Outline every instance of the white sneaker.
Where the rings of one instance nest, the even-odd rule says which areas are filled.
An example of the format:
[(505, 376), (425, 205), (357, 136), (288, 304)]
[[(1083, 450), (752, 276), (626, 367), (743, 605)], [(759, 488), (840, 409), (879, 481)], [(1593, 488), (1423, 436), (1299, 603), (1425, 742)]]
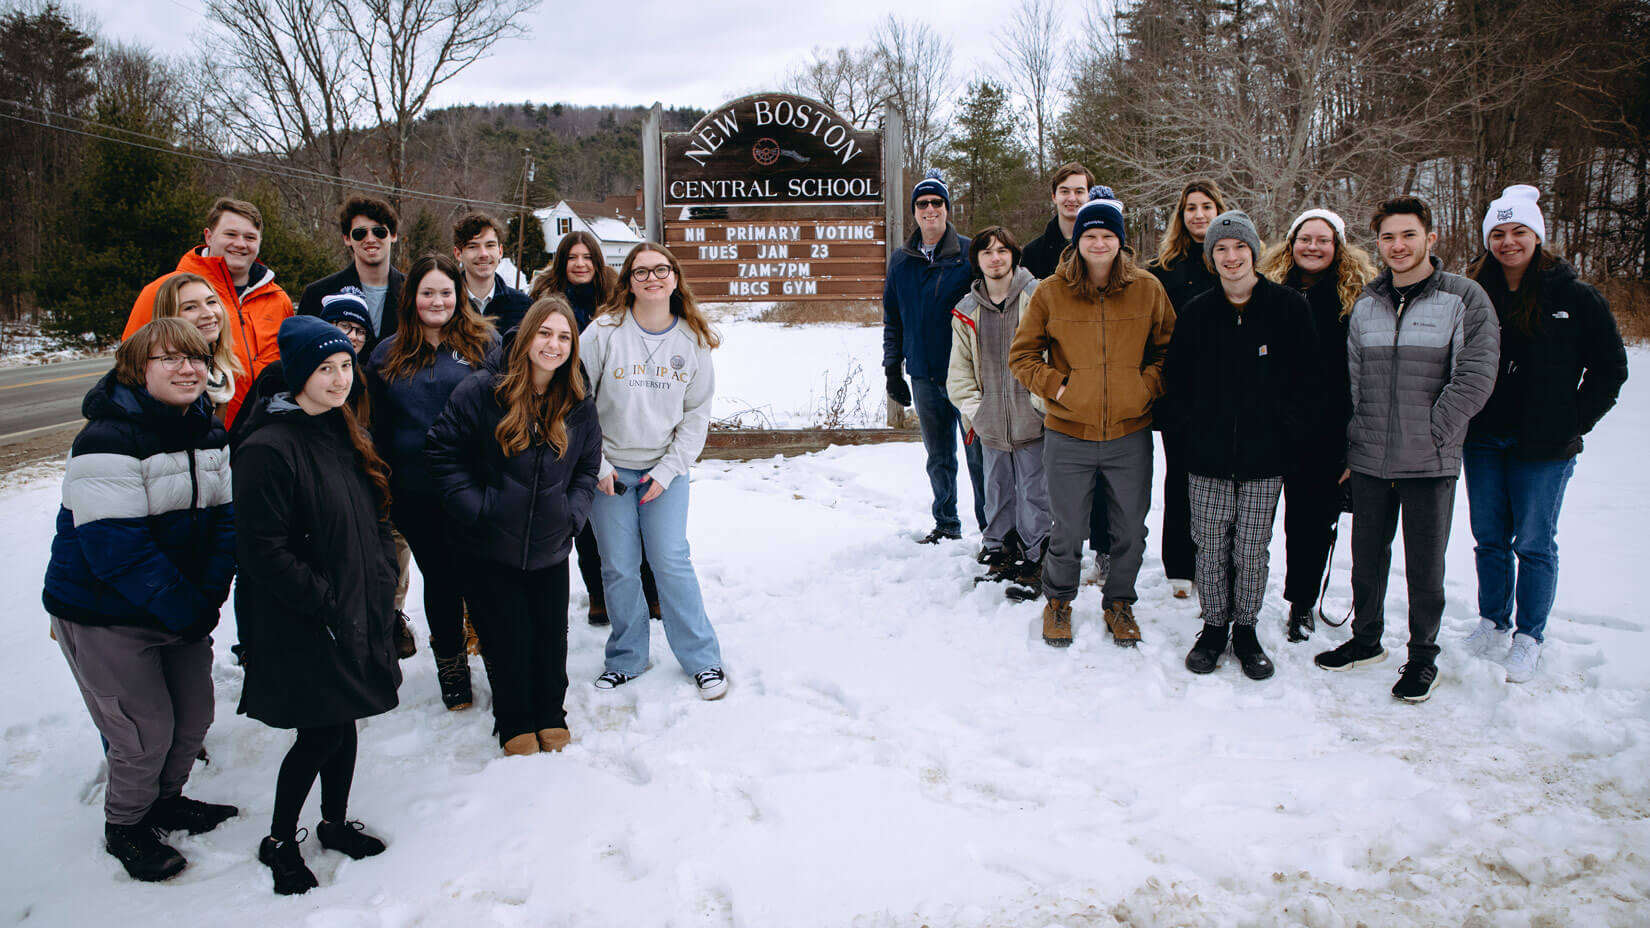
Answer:
[(718, 667), (705, 670), (695, 675), (695, 681), (702, 699), (709, 700), (715, 700), (720, 698), (726, 693), (728, 685), (724, 672)]
[(1469, 654), (1476, 657), (1487, 657), (1491, 655), (1506, 655), (1512, 635), (1512, 629), (1499, 629), (1491, 619), (1481, 618), (1479, 624), (1469, 636), (1464, 640), (1463, 645)]
[(1534, 677), (1538, 668), (1542, 643), (1530, 636), (1516, 633), (1512, 640), (1511, 649), (1502, 662), (1509, 682), (1522, 683), (1527, 682)]
[(1194, 588), (1194, 584), (1191, 580), (1177, 579), (1170, 579), (1169, 583), (1173, 597), (1176, 599), (1185, 599), (1189, 598)]

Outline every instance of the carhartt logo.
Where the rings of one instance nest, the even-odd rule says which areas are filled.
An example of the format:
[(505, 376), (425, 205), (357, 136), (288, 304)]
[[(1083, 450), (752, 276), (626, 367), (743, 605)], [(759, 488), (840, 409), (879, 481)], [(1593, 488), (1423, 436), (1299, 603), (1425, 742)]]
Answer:
[(1512, 220), (1514, 216), (1514, 211), (1511, 207), (1497, 211), (1497, 221), (1502, 222)]
[(1258, 351), (1258, 356), (1264, 357), (1268, 355), (1268, 345), (1260, 345)]

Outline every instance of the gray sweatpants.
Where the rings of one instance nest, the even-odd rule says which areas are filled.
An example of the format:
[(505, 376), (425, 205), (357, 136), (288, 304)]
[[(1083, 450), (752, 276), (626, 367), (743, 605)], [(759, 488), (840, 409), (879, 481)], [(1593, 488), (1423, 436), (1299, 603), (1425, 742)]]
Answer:
[(1042, 576), (1044, 594), (1048, 599), (1073, 600), (1079, 588), (1081, 548), (1089, 534), (1090, 513), (1098, 481), (1103, 477), (1110, 525), (1111, 570), (1102, 590), (1103, 604), (1109, 606), (1113, 601), (1134, 602), (1137, 598), (1134, 586), (1145, 552), (1147, 532), (1145, 521), (1151, 498), (1153, 445), (1150, 430), (1144, 429), (1110, 441), (1085, 441), (1051, 430), (1044, 432), (1045, 473), (1053, 519), (1048, 553), (1044, 561)]
[(1350, 478), (1353, 503), (1351, 555), (1354, 614), (1351, 624), (1354, 639), (1369, 645), (1379, 645), (1384, 631), (1384, 609), (1392, 556), (1392, 544), (1401, 520), (1408, 592), (1409, 660), (1434, 663), (1440, 650), (1436, 641), (1445, 604), (1445, 556), (1450, 533), (1457, 478), (1453, 477), (1382, 479), (1353, 471)]
[(161, 630), (122, 626), (88, 626), (51, 617), (52, 629), (78, 684), (96, 727), (107, 741), (108, 783), (105, 799), (106, 821), (121, 825), (139, 823), (157, 799), (180, 794), (214, 717), (214, 694), (211, 670), (213, 655), (209, 637), (193, 642)]
[(1000, 550), (1010, 530), (1016, 530), (1028, 553), (1035, 555), (1049, 534), (1052, 520), (1044, 471), (1044, 439), (1039, 439), (1018, 449), (1005, 451), (982, 447), (987, 522), (983, 534), (984, 547), (989, 550)]

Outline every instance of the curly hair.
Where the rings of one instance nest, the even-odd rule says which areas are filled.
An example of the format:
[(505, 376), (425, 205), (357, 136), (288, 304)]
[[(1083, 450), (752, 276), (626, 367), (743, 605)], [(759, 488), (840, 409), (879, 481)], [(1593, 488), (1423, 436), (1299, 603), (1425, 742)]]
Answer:
[[(1339, 232), (1334, 232), (1335, 256), (1326, 274), (1333, 274), (1336, 280), (1337, 297), (1341, 305), (1340, 318), (1348, 317), (1359, 294), (1366, 285), (1379, 274), (1369, 252), (1346, 241)], [(1292, 247), (1305, 222), (1301, 222), (1286, 239), (1268, 250), (1257, 266), (1258, 273), (1277, 283), (1298, 288), (1302, 278), (1293, 258)]]

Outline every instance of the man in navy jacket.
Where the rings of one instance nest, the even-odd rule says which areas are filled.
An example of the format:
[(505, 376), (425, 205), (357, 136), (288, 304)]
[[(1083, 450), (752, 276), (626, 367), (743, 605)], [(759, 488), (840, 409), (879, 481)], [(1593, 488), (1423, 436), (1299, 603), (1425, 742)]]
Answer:
[(483, 211), (472, 211), (461, 217), (453, 228), (453, 254), (464, 269), (465, 296), (476, 313), (493, 318), (499, 334), (504, 334), (520, 324), (532, 302), (526, 293), (507, 284), (496, 274), (503, 257), (502, 240), (505, 232), (498, 220)]

